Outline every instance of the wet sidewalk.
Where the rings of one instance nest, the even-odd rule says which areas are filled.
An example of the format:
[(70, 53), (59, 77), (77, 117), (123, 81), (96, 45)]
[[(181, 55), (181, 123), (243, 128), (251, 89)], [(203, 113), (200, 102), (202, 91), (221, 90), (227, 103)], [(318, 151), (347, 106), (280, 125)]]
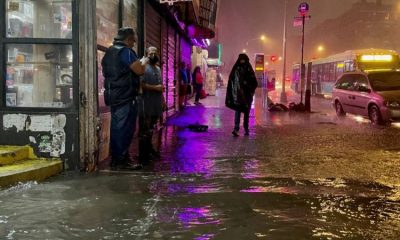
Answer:
[[(218, 91), (218, 95), (201, 100), (202, 105), (189, 105), (183, 112), (169, 120), (160, 135), (162, 158), (141, 171), (88, 174), (65, 174), (40, 184), (30, 183), (0, 191), (0, 239), (194, 239), (192, 240), (295, 239), (400, 239), (399, 153), (400, 145), (398, 138), (400, 130), (392, 127), (377, 129), (364, 122), (355, 122), (352, 118), (340, 120), (336, 118), (328, 100), (313, 99), (313, 114), (281, 112), (269, 113), (263, 106), (264, 97), (259, 91), (250, 119), (250, 136), (231, 137), (234, 112), (224, 107), (224, 91)], [(191, 132), (187, 126), (196, 122), (209, 125), (208, 132)], [(291, 95), (289, 99), (295, 99), (297, 95)]]

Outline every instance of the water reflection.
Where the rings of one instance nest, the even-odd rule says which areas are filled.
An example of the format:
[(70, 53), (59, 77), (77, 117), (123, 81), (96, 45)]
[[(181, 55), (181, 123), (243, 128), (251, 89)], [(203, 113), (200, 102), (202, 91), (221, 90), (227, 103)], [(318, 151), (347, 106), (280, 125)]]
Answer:
[(217, 219), (218, 215), (218, 214), (213, 213), (213, 212), (210, 206), (206, 206), (202, 207), (194, 208), (189, 208), (177, 209), (178, 215), (178, 217), (182, 225), (186, 228), (191, 228), (196, 226), (197, 225), (218, 225), (222, 223), (221, 219)]

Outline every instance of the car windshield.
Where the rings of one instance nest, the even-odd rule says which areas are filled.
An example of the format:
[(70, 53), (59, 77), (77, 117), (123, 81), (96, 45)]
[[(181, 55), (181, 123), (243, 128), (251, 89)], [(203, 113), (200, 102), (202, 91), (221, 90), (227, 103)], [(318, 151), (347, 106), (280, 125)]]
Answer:
[(383, 72), (379, 73), (372, 73), (368, 75), (372, 88), (376, 91), (387, 91), (400, 90), (400, 72)]

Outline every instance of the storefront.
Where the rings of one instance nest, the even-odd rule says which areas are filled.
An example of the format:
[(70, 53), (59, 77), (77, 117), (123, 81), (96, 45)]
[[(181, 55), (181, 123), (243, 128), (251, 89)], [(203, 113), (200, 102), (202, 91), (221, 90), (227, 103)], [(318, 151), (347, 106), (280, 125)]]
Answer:
[(184, 36), (184, 29), (180, 29), (176, 19), (172, 18), (165, 5), (160, 5), (157, 1), (132, 0), (126, 1), (113, 0), (115, 1), (97, 0), (97, 21), (98, 49), (97, 53), (98, 63), (98, 76), (99, 106), (101, 125), (99, 155), (99, 161), (102, 162), (109, 156), (109, 147), (110, 109), (104, 104), (103, 91), (104, 93), (103, 82), (104, 80), (101, 73), (101, 60), (107, 47), (112, 44), (112, 40), (117, 29), (122, 26), (130, 26), (138, 30), (138, 40), (137, 51), (140, 58), (144, 53), (144, 49), (150, 46), (154, 46), (159, 50), (160, 56), (160, 66), (162, 73), (163, 82), (166, 89), (165, 96), (167, 107), (164, 117), (171, 116), (177, 112), (178, 95), (177, 82), (179, 77), (177, 71), (179, 62), (183, 60), (190, 63), (191, 49), (191, 43), (189, 39)]
[(161, 65), (162, 75), (166, 89), (165, 96), (167, 106), (166, 117), (173, 115), (178, 110), (178, 93), (179, 91), (177, 82), (179, 77), (178, 74), (178, 68), (179, 62), (183, 61), (190, 64), (191, 48), (192, 43), (184, 34), (184, 29), (181, 29), (177, 19), (171, 20), (169, 15), (164, 12), (164, 16), (162, 16), (160, 6), (151, 1), (147, 1), (145, 7), (145, 47), (154, 46), (159, 49), (161, 57)]
[[(140, 12), (139, 4), (138, 0), (96, 0), (96, 11), (97, 33), (97, 63), (98, 67), (97, 76), (98, 102), (100, 123), (99, 142), (99, 153), (98, 157), (100, 162), (101, 162), (108, 158), (109, 154), (110, 130), (110, 123), (111, 119), (110, 108), (105, 105), (104, 98), (104, 79), (102, 73), (101, 61), (108, 47), (112, 45), (113, 39), (117, 31), (121, 27), (131, 27), (136, 30), (138, 29), (138, 22), (143, 21), (138, 16)], [(137, 53), (138, 48), (138, 44), (135, 44), (135, 50)], [(138, 37), (138, 43), (140, 45), (140, 37)], [(143, 55), (143, 50), (138, 54)], [(137, 35), (141, 35), (140, 31)]]
[(0, 28), (0, 86), (1, 97), (0, 106), (0, 144), (15, 145), (31, 145), (38, 156), (43, 157), (59, 157), (65, 160), (65, 165), (71, 168), (78, 166), (78, 157), (75, 145), (79, 143), (78, 132), (78, 112), (79, 108), (78, 99), (78, 58), (77, 51), (78, 47), (77, 30), (78, 23), (77, 4), (75, 0), (52, 1), (48, 0), (37, 1), (5, 0), (0, 6), (1, 23)]
[[(143, 56), (145, 47), (154, 46), (160, 49), (162, 75), (166, 90), (165, 95), (168, 107), (166, 118), (177, 111), (177, 93), (176, 84), (178, 80), (177, 67), (180, 61), (190, 62), (193, 43), (185, 31), (185, 24), (174, 15), (169, 7), (154, 0), (98, 0), (94, 1), (74, 0), (3, 0), (0, 5), (0, 73), (0, 120), (0, 145), (31, 145), (37, 156), (48, 158), (62, 158), (66, 170), (78, 169), (89, 171), (94, 170), (98, 164), (109, 156), (109, 147), (110, 110), (104, 103), (104, 93), (101, 61), (107, 48), (111, 45), (118, 28), (125, 26), (129, 26), (137, 30), (137, 42), (136, 49), (139, 56)], [(194, 18), (193, 3), (186, 2), (181, 9), (192, 9), (183, 16)]]

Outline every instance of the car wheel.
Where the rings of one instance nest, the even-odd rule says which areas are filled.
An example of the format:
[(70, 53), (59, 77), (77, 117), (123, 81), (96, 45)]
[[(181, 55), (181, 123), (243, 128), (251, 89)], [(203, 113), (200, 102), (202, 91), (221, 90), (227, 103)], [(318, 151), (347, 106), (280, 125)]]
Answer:
[(380, 110), (377, 105), (372, 105), (369, 109), (369, 116), (370, 120), (373, 125), (383, 125), (384, 123), (382, 119), (381, 113)]
[(339, 117), (344, 117), (346, 114), (343, 109), (341, 103), (338, 101), (335, 102), (336, 115)]

